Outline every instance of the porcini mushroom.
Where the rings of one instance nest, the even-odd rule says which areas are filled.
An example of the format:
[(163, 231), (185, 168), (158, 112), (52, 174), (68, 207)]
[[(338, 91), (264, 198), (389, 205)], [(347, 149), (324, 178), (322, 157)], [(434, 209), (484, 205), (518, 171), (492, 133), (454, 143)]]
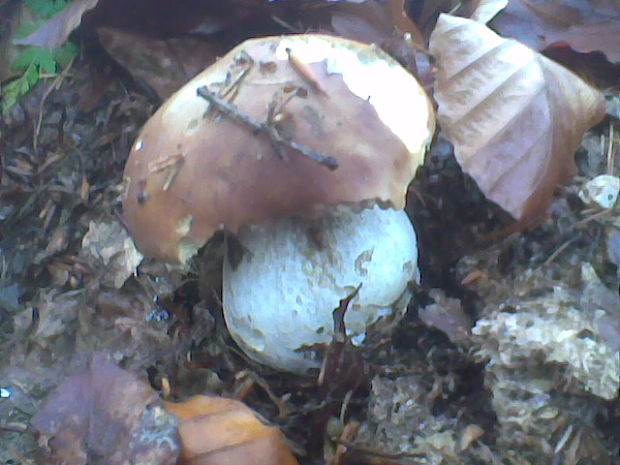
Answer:
[(139, 248), (147, 255), (174, 262), (186, 262), (218, 229), (237, 233), (246, 252), (238, 267), (225, 262), (223, 292), (224, 314), (232, 336), (251, 357), (279, 368), (300, 372), (319, 364), (299, 347), (330, 340), (333, 308), (357, 286), (363, 284), (345, 318), (353, 334), (361, 335), (366, 326), (395, 309), (398, 314), (405, 308), (407, 282), (417, 277), (417, 252), (413, 228), (403, 210), (407, 187), (421, 161), (434, 129), (433, 110), (425, 93), (414, 77), (378, 48), (337, 37), (312, 34), (259, 38), (242, 43), (174, 94), (147, 122), (133, 147), (125, 169), (126, 194), (124, 209), (127, 223)]

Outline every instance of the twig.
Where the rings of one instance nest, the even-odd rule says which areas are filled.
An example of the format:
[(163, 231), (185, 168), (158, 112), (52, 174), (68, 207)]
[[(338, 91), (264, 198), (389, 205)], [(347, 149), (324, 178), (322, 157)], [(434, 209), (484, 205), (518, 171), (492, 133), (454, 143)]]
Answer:
[(320, 93), (326, 95), (326, 92), (319, 79), (314, 72), (309, 64), (302, 61), (299, 57), (294, 54), (291, 48), (285, 48), (286, 52), (288, 56), (288, 60), (297, 73), (302, 77), (302, 79), (308, 83), (316, 90)]
[[(241, 66), (242, 66), (241, 70), (232, 80), (225, 88), (220, 90), (218, 96), (228, 98), (231, 102), (237, 94), (241, 84), (254, 66), (254, 59), (245, 51), (241, 51), (239, 55), (235, 57), (235, 64)], [(229, 96), (232, 92), (233, 96)]]
[(601, 211), (576, 222), (571, 225), (571, 229), (576, 229), (582, 227), (586, 224), (590, 222), (607, 216), (615, 210), (613, 208), (609, 208)]
[(29, 431), (28, 430), (27, 426), (21, 423), (0, 423), (0, 430), (11, 432), (21, 433), (25, 433)]
[(300, 34), (306, 32), (302, 29), (304, 28), (297, 27), (295, 26), (275, 15), (271, 15), (271, 19), (277, 24), (283, 27), (291, 32)]
[[(223, 88), (219, 89), (216, 95), (221, 98), (226, 100), (228, 103), (232, 103), (237, 95), (241, 84), (246, 77), (250, 72), (254, 66), (254, 60), (247, 52), (241, 51), (239, 55), (235, 57), (235, 66), (237, 65), (242, 66), (241, 70), (234, 78), (229, 71), (227, 74), (226, 80)], [(221, 112), (214, 109), (213, 113), (214, 119), (219, 118)]]
[(248, 115), (240, 112), (238, 108), (209, 90), (207, 86), (203, 86), (197, 89), (197, 95), (203, 98), (215, 106), (223, 113), (227, 116), (253, 129), (256, 133), (266, 131), (262, 123), (254, 119)]
[(39, 110), (37, 119), (34, 128), (33, 141), (33, 145), (34, 153), (37, 154), (38, 144), (38, 140), (40, 133), (42, 122), (44, 106), (48, 97), (54, 90), (58, 89), (70, 71), (74, 63), (75, 59), (72, 59), (71, 61), (60, 74), (56, 75), (52, 75), (49, 77), (55, 77), (54, 81), (51, 84), (46, 90), (39, 104)]
[(385, 459), (397, 463), (405, 465), (420, 465), (425, 462), (417, 461), (417, 457), (424, 458), (424, 454), (415, 452), (411, 453), (404, 452), (398, 453), (390, 453), (358, 446), (350, 441), (339, 440), (338, 443), (346, 447), (350, 450), (367, 457), (373, 457), (381, 459)]
[(163, 191), (167, 191), (173, 182), (181, 168), (183, 164), (184, 160), (184, 154), (175, 154), (170, 156), (163, 160), (158, 161), (154, 163), (149, 163), (148, 168), (149, 172), (153, 173), (160, 172), (165, 170), (168, 171), (167, 177), (162, 189)]
[(616, 151), (614, 150), (615, 146), (615, 142), (614, 127), (613, 123), (610, 123), (609, 130), (609, 135), (607, 155), (607, 174), (614, 176), (615, 161)]
[(542, 266), (546, 266), (553, 262), (558, 256), (572, 244), (577, 241), (580, 237), (574, 237), (565, 242), (552, 253), (542, 265)]
[(283, 137), (281, 135), (276, 128), (266, 123), (260, 122), (246, 114), (242, 113), (236, 106), (223, 99), (216, 94), (210, 91), (207, 86), (203, 86), (197, 89), (197, 95), (203, 98), (218, 108), (223, 113), (230, 118), (251, 128), (255, 134), (260, 133), (267, 134), (273, 144), (277, 144), (294, 150), (322, 165), (331, 170), (337, 169), (339, 165), (337, 160), (334, 157), (323, 155), (303, 145)]

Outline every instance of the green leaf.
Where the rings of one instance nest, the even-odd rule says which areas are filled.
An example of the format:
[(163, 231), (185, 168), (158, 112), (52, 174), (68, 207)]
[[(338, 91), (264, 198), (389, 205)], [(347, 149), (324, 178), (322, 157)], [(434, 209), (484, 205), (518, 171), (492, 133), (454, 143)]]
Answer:
[(7, 84), (3, 90), (4, 94), (0, 103), (0, 108), (4, 117), (7, 117), (11, 108), (17, 103), (18, 95), (13, 92), (9, 89), (10, 84)]
[(38, 65), (40, 72), (48, 73), (49, 74), (53, 74), (57, 72), (56, 62), (52, 53), (45, 49), (37, 47), (40, 53), (36, 55), (36, 60), (34, 63)]
[(68, 4), (68, 0), (25, 0), (26, 5), (28, 6), (33, 13), (42, 19), (48, 19), (64, 9)]
[(54, 51), (53, 56), (57, 63), (63, 68), (69, 65), (70, 62), (78, 55), (79, 51), (79, 47), (74, 43), (69, 41), (62, 46), (58, 49)]
[[(39, 72), (35, 64), (30, 65), (24, 74), (24, 76), (28, 84), (29, 88), (33, 87), (39, 80)], [(26, 93), (28, 90), (30, 89), (26, 89)]]
[[(0, 107), (2, 114), (6, 117), (11, 109), (18, 101), (20, 97), (24, 95), (29, 91), (30, 87), (26, 74), (25, 74), (20, 77), (6, 84), (2, 88), (2, 98), (0, 102)], [(38, 78), (38, 72), (37, 74), (37, 80)]]
[(13, 68), (16, 70), (21, 71), (25, 70), (32, 64), (36, 65), (42, 73), (56, 73), (56, 63), (51, 52), (41, 47), (28, 47), (20, 53), (13, 61)]
[[(6, 116), (10, 110), (19, 100), (23, 95), (27, 94), (40, 79), (41, 74), (56, 74), (59, 67), (64, 68), (79, 54), (79, 48), (74, 43), (66, 42), (63, 46), (52, 52), (41, 47), (26, 47), (13, 61), (12, 66), (17, 71), (22, 72), (21, 76), (3, 85), (0, 94), (0, 111)], [(32, 22), (21, 26), (13, 38), (23, 38), (34, 32), (49, 19), (67, 7), (71, 0), (22, 0), (32, 12), (34, 17)]]

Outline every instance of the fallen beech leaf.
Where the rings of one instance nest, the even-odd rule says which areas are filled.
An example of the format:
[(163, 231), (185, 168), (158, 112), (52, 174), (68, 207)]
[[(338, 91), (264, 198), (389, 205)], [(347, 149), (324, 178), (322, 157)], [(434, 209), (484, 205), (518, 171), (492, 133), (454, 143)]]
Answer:
[(141, 253), (137, 250), (132, 240), (123, 226), (116, 220), (89, 221), (89, 228), (82, 240), (82, 247), (80, 254), (92, 267), (104, 271), (101, 275), (101, 284), (111, 286), (120, 289), (128, 278), (134, 274), (143, 257)]
[(174, 465), (179, 454), (176, 436), (176, 422), (162, 407), (157, 394), (146, 382), (142, 381), (134, 374), (118, 367), (103, 354), (96, 353), (85, 371), (70, 377), (58, 386), (48, 397), (32, 420), (32, 426), (41, 434), (44, 446), (49, 449), (50, 461), (45, 463), (80, 465), (95, 463), (102, 465), (118, 465), (141, 464)]
[(456, 158), (465, 172), (473, 178), (487, 197), (499, 205), (526, 226), (540, 218), (551, 201), (555, 187), (572, 176), (574, 169), (573, 157), (585, 130), (604, 118), (605, 108), (603, 95), (568, 70), (515, 41), (501, 38), (485, 26), (475, 21), (443, 14), (439, 19), (430, 41), (430, 50), (438, 62), (438, 68), (435, 96), (439, 106), (438, 121), (454, 145)]
[(264, 425), (253, 411), (240, 401), (220, 397), (194, 396), (185, 402), (179, 403), (165, 402), (165, 408), (178, 418), (181, 447), (181, 454), (178, 465), (298, 465), (278, 429)]
[(509, 1), (507, 0), (478, 0), (476, 7), (471, 16), (471, 19), (475, 20), (481, 23), (486, 23), (493, 19), (494, 17), (508, 5)]
[(158, 39), (143, 34), (105, 27), (101, 27), (96, 30), (100, 40), (107, 52), (136, 78), (142, 79), (151, 86), (162, 100), (166, 99), (188, 81), (201, 71), (214, 62), (217, 56), (223, 54), (225, 48), (217, 46), (215, 40), (207, 41), (198, 38), (185, 36), (177, 38)]
[(342, 3), (333, 8), (331, 14), (331, 24), (333, 29), (338, 35), (363, 42), (380, 44), (393, 36), (395, 32), (395, 26), (391, 14), (386, 5), (375, 2), (369, 2), (361, 4)]
[(38, 46), (51, 50), (55, 50), (65, 43), (70, 33), (80, 25), (84, 13), (97, 5), (98, 0), (75, 0), (66, 8), (47, 21), (31, 34), (13, 42), (20, 45)]
[(405, 0), (389, 0), (384, 2), (368, 1), (360, 4), (343, 2), (331, 9), (331, 23), (333, 31), (338, 35), (363, 42), (376, 44), (409, 68), (409, 70), (419, 75), (424, 63), (417, 63), (423, 59), (421, 51), (426, 49), (426, 40), (416, 25), (408, 16), (405, 7)]
[(616, 0), (548, 0), (544, 1), (522, 0), (511, 0), (506, 8), (491, 24), (494, 29), (504, 36), (514, 38), (535, 49), (541, 50), (558, 43), (568, 43), (573, 50), (584, 53), (602, 51), (612, 63), (620, 63), (620, 3)]

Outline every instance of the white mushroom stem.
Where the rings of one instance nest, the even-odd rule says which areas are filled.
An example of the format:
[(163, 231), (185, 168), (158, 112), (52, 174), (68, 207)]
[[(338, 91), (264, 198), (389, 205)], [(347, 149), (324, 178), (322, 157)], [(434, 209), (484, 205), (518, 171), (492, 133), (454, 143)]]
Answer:
[(226, 322), (232, 336), (239, 345), (251, 358), (275, 368), (300, 373), (321, 365), (312, 351), (299, 350), (306, 346), (330, 342), (333, 334), (333, 310), (362, 283), (359, 293), (350, 303), (345, 319), (347, 331), (354, 342), (361, 342), (370, 326), (398, 319), (404, 312), (409, 301), (408, 282), (418, 279), (416, 234), (404, 211), (384, 210), (377, 207), (359, 212), (340, 209), (315, 220), (290, 219), (270, 222), (244, 229), (238, 237), (246, 251), (240, 264), (234, 270), (230, 262), (225, 262), (223, 280), (223, 303)]

